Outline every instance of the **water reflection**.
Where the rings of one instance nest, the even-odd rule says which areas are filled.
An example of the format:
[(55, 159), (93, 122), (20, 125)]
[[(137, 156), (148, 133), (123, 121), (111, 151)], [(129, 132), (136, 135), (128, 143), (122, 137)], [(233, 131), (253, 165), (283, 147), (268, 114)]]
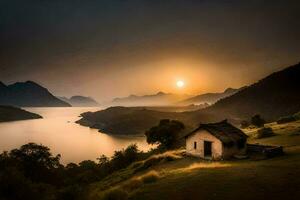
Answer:
[(30, 142), (34, 142), (48, 146), (54, 154), (60, 153), (62, 156), (62, 163), (77, 162), (88, 159), (94, 160), (102, 154), (109, 156), (111, 156), (115, 150), (119, 150), (128, 146), (129, 144), (136, 143), (140, 149), (145, 151), (151, 148), (146, 142), (144, 137), (116, 137), (101, 133), (94, 129), (92, 129), (73, 123), (79, 118), (79, 114), (83, 112), (99, 110), (101, 108), (24, 108), (27, 110), (42, 115), (44, 119), (18, 121), (14, 122), (0, 123), (0, 151), (8, 150), (19, 147), (23, 144)]

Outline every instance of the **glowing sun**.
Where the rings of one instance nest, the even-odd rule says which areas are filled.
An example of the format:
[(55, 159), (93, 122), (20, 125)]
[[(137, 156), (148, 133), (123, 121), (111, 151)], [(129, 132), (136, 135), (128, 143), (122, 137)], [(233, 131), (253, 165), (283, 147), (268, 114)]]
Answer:
[(184, 87), (185, 84), (184, 81), (180, 80), (176, 82), (177, 87), (180, 88)]

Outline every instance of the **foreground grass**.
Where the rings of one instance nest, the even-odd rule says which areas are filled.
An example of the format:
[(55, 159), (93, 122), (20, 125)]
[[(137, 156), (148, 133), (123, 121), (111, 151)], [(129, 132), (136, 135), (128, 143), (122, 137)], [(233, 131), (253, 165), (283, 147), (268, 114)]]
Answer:
[[(163, 155), (157, 155), (142, 162), (136, 163), (125, 169), (119, 172), (114, 174), (103, 181), (94, 185), (92, 197), (96, 199), (130, 199), (134, 200), (141, 199), (173, 199), (178, 200), (201, 199), (209, 200), (212, 199), (271, 199), (300, 199), (300, 136), (299, 132), (300, 128), (300, 121), (279, 125), (275, 124), (268, 124), (273, 130), (276, 136), (260, 139), (254, 139), (250, 137), (249, 142), (273, 145), (283, 145), (286, 155), (271, 159), (258, 161), (251, 160), (229, 161), (215, 162), (203, 161), (196, 158), (186, 157), (182, 156), (182, 151), (169, 152)], [(139, 168), (148, 162), (153, 163), (144, 168)], [(103, 196), (103, 194), (113, 191), (111, 196)], [(246, 132), (250, 135), (256, 130), (250, 130)], [(160, 159), (172, 156), (173, 159)], [(158, 162), (156, 158), (160, 158)]]

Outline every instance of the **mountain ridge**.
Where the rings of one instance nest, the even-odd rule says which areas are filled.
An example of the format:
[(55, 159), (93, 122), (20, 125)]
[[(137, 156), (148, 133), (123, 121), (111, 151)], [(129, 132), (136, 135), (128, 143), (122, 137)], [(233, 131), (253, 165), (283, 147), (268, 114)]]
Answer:
[(175, 104), (175, 103), (184, 99), (190, 97), (190, 95), (182, 94), (165, 93), (165, 92), (160, 91), (154, 94), (142, 95), (136, 95), (132, 94), (126, 97), (124, 97), (114, 98), (111, 102), (112, 105), (117, 106), (162, 106)]
[(99, 106), (99, 103), (91, 97), (84, 96), (78, 95), (76, 95), (69, 98), (65, 97), (57, 97), (60, 99), (70, 104), (74, 107), (95, 107)]
[(202, 104), (204, 103), (213, 104), (215, 103), (221, 99), (232, 95), (245, 88), (247, 87), (245, 86), (246, 87), (236, 88), (238, 89), (232, 88), (228, 88), (226, 89), (222, 92), (210, 93), (206, 93), (194, 96), (194, 97), (189, 98), (179, 102), (177, 103), (182, 105), (182, 104), (186, 105), (191, 104)]
[(300, 87), (300, 63), (297, 64), (273, 73), (233, 95), (220, 100), (213, 105), (204, 109), (199, 112), (214, 113), (223, 113), (220, 115), (227, 118), (246, 119), (256, 114), (260, 114), (268, 120), (275, 120), (280, 117), (293, 114), (300, 111), (300, 93), (299, 95)]
[(7, 105), (21, 107), (70, 107), (71, 105), (57, 98), (49, 92), (49, 90), (36, 83), (32, 81), (28, 81), (24, 82), (17, 82), (9, 85), (5, 85), (2, 81), (0, 84), (0, 105)]

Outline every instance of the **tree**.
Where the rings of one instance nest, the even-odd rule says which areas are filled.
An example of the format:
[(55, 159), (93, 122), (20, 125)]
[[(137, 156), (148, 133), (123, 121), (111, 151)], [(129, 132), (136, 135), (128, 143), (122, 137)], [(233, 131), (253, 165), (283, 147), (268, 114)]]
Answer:
[(175, 120), (164, 119), (160, 121), (158, 125), (153, 127), (148, 130), (147, 130), (145, 134), (147, 138), (147, 142), (150, 144), (156, 144), (158, 143), (167, 148), (169, 148), (173, 145), (175, 140), (176, 140), (176, 135), (185, 128), (184, 124), (182, 122)]
[(53, 156), (51, 153), (49, 148), (45, 146), (32, 143), (27, 144), (23, 145), (18, 149), (14, 149), (9, 153), (10, 159), (14, 160), (14, 161), (20, 169), (24, 171), (25, 176), (32, 180), (39, 181), (52, 182), (55, 177), (55, 170), (63, 166), (60, 163), (60, 155)]
[(257, 114), (258, 115), (254, 115), (251, 119), (251, 124), (257, 126), (257, 127), (261, 127), (264, 126), (265, 122), (265, 120), (261, 118), (261, 116)]

